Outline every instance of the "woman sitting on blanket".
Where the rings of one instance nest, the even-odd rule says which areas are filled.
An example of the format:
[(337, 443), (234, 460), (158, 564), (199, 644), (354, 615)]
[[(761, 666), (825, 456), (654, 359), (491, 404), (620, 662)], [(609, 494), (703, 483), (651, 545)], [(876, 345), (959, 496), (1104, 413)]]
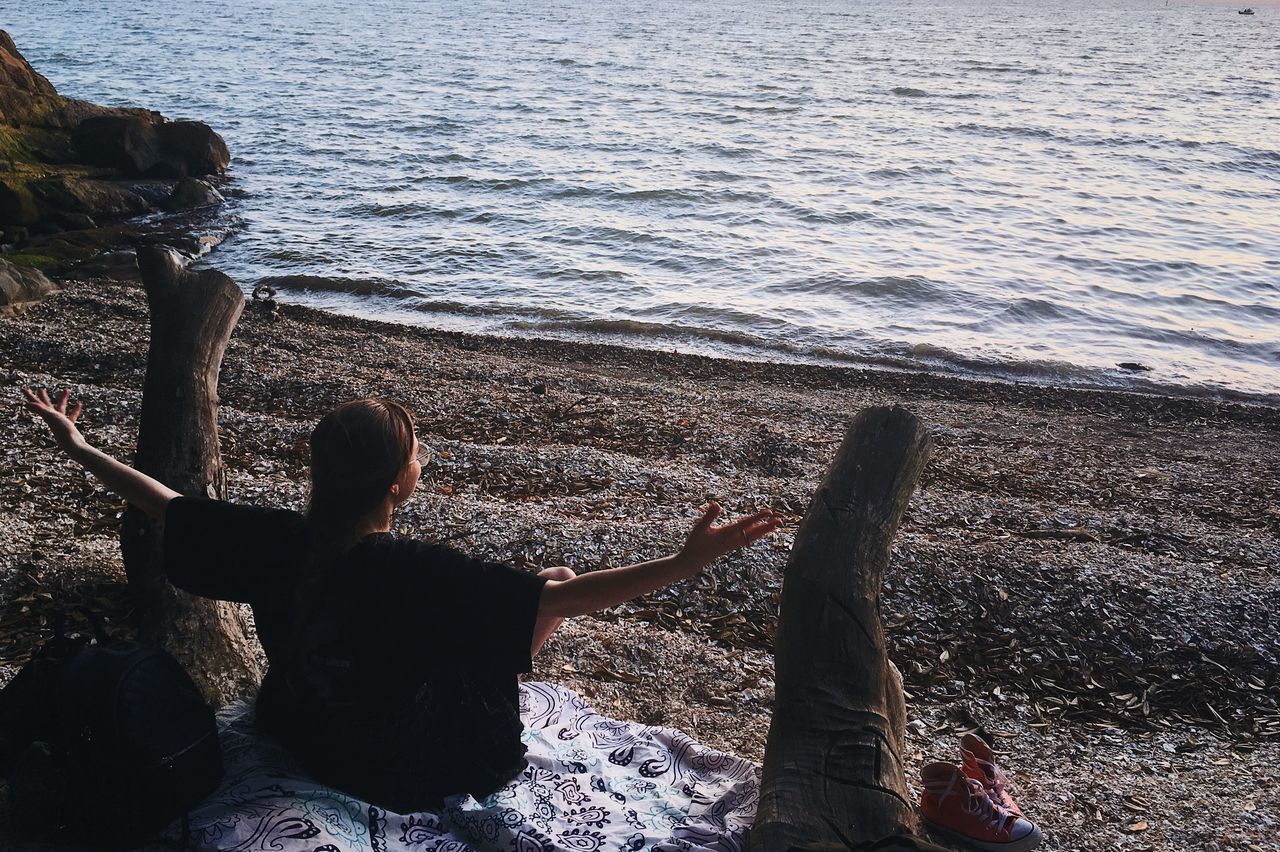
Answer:
[(466, 792), (480, 798), (502, 787), (525, 767), (516, 679), (564, 618), (603, 610), (691, 577), (718, 558), (776, 531), (781, 521), (766, 509), (724, 526), (714, 525), (721, 508), (712, 502), (676, 554), (648, 562), (576, 576), (568, 567), (551, 568), (535, 575), (504, 564), (473, 559), (449, 547), (390, 535), (392, 512), (412, 495), (429, 452), (419, 446), (410, 412), (390, 399), (366, 399), (347, 403), (326, 414), (311, 434), (311, 491), (306, 513), (185, 497), (89, 445), (75, 425), (83, 406), (43, 390), (24, 390), (28, 408), (46, 420), (59, 447), (112, 490), (163, 524), (164, 562), (171, 583), (196, 595), (250, 604), (270, 667), (259, 692), (256, 717), (319, 781), (401, 813), (427, 809), (447, 795)]

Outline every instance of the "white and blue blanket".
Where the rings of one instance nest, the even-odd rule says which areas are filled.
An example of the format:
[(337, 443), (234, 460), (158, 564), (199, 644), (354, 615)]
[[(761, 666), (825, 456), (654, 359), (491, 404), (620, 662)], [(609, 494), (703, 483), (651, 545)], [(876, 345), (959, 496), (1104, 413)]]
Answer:
[(232, 705), (219, 715), (227, 771), (220, 789), (190, 815), (191, 843), (198, 849), (276, 852), (401, 852), (686, 852), (743, 852), (759, 797), (759, 766), (701, 745), (680, 731), (608, 719), (595, 712), (578, 694), (548, 683), (526, 683), (520, 693), (529, 765), (522, 774), (501, 790), (482, 801), (464, 795), (448, 799), (439, 813), (396, 814), (353, 798), (309, 779), (279, 746), (253, 729), (251, 711), (244, 705)]

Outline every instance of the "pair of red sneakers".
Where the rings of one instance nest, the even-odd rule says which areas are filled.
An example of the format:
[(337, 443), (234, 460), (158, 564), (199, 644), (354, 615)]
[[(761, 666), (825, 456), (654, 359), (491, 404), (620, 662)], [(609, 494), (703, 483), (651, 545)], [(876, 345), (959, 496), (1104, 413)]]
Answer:
[(1034, 823), (1024, 817), (1019, 807), (1007, 791), (1004, 774), (997, 764), (991, 748), (983, 739), (968, 733), (961, 741), (962, 762), (960, 766), (943, 762), (929, 763), (921, 769), (924, 790), (921, 799), (921, 812), (928, 822), (942, 831), (980, 849), (998, 852), (1028, 852), (1041, 842), (1041, 831)]

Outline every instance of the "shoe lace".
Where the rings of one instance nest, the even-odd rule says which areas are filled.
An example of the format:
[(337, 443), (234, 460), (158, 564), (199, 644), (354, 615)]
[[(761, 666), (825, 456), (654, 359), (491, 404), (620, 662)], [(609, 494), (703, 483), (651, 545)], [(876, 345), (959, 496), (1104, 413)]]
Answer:
[(967, 814), (996, 832), (1004, 832), (1014, 817), (1013, 813), (1007, 809), (990, 795), (980, 781), (956, 773), (945, 787), (932, 787), (940, 803), (951, 795), (964, 796), (965, 800), (961, 805), (961, 809)]
[(1011, 812), (1005, 809), (1001, 803), (993, 799), (976, 779), (965, 779), (968, 787), (968, 799), (962, 806), (963, 810), (983, 823), (989, 828), (1002, 833), (1013, 816)]
[(990, 762), (987, 766), (990, 782), (989, 786), (997, 795), (1002, 802), (1006, 793), (1006, 780), (1004, 774), (996, 764)]
[(997, 801), (1003, 804), (1007, 795), (1006, 779), (1003, 772), (996, 763), (973, 756), (972, 760), (982, 771), (982, 775), (986, 780), (984, 786), (989, 792), (993, 793)]

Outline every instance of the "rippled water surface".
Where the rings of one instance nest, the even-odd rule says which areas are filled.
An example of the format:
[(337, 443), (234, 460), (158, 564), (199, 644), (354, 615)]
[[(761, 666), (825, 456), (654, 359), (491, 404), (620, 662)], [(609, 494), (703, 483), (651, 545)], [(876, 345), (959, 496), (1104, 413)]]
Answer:
[[(231, 144), (242, 228), (210, 260), (248, 286), (267, 275), (319, 276), (287, 299), (444, 327), (606, 339), (758, 357), (864, 361), (1070, 383), (1176, 386), (1187, 392), (1280, 394), (1280, 5), (1264, 5), (1250, 18), (1221, 3), (874, 0), (703, 2), (369, 0), (354, 4), (309, 0), (96, 2), (0, 0), (0, 24), (64, 94), (209, 121)], [(1143, 363), (1151, 372), (1127, 373), (1119, 362)]]

